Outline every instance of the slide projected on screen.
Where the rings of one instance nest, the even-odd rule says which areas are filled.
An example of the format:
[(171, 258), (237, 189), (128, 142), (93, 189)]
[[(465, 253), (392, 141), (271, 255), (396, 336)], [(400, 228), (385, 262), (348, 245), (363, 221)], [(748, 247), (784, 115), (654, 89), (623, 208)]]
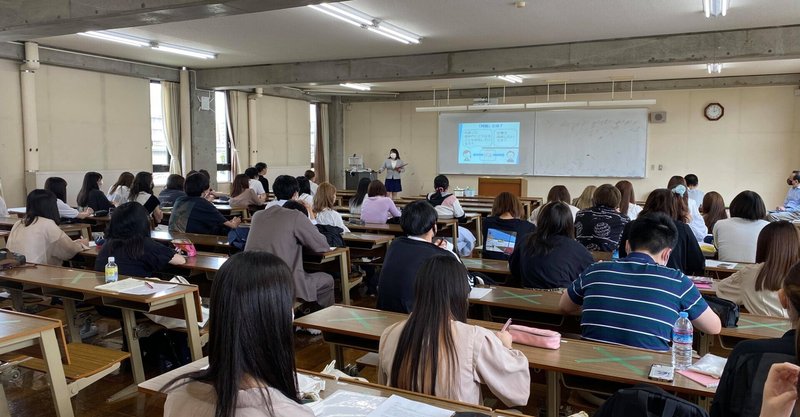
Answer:
[(458, 164), (479, 164), (512, 165), (519, 164), (520, 134), (520, 122), (483, 122), (479, 123), (458, 123)]

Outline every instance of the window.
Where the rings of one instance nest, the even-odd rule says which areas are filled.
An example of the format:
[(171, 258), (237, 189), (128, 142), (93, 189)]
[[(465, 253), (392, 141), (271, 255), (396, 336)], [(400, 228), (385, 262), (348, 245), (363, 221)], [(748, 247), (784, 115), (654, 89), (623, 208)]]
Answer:
[(158, 82), (150, 82), (150, 100), (152, 155), (152, 159), (154, 182), (158, 185), (166, 184), (166, 180), (169, 174), (170, 155), (167, 149), (166, 138), (164, 132), (162, 95), (161, 84)]
[(226, 93), (217, 90), (214, 94), (215, 123), (216, 129), (216, 155), (215, 155), (217, 174), (217, 182), (231, 182), (231, 166), (230, 143), (228, 135), (227, 118), (227, 106)]
[(310, 116), (310, 159), (311, 167), (314, 168), (315, 159), (315, 155), (317, 140), (317, 104), (309, 104)]

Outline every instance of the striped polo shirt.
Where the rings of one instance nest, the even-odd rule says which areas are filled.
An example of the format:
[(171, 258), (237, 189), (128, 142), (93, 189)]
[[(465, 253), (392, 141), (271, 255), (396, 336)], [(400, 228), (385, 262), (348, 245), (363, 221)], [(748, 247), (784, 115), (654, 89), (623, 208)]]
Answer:
[(673, 326), (682, 311), (687, 311), (690, 320), (695, 320), (709, 307), (689, 278), (679, 271), (657, 264), (650, 256), (640, 253), (631, 253), (628, 257), (616, 261), (596, 263), (586, 269), (568, 289), (568, 295), (575, 304), (582, 306), (582, 335), (585, 339), (660, 351), (669, 351)]

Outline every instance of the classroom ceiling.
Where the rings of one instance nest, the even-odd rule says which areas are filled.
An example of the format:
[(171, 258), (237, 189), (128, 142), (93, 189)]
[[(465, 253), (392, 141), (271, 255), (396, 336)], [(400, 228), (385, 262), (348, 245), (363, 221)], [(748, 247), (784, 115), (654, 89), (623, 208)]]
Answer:
[[(149, 49), (120, 45), (76, 35), (70, 35), (37, 39), (41, 45), (175, 67), (206, 68), (415, 54), (619, 38), (790, 25), (800, 23), (800, 0), (732, 0), (727, 17), (706, 19), (702, 11), (702, 0), (528, 0), (525, 8), (516, 8), (513, 0), (352, 0), (346, 4), (423, 36), (420, 45), (404, 45), (344, 23), (306, 7), (122, 29), (116, 31), (153, 40), (216, 52), (219, 58), (208, 61), (169, 54)], [(574, 83), (610, 81), (610, 77), (633, 77), (638, 80), (708, 77), (705, 65), (680, 65), (676, 66), (528, 75), (524, 85), (542, 85), (553, 79), (565, 79)], [(463, 79), (389, 82), (373, 84), (373, 90), (396, 91), (416, 91), (434, 88), (481, 88), (489, 83), (503, 85), (491, 77), (472, 77)], [(727, 64), (722, 76), (800, 72), (799, 60), (778, 60)], [(338, 86), (316, 86), (322, 90), (335, 91)]]

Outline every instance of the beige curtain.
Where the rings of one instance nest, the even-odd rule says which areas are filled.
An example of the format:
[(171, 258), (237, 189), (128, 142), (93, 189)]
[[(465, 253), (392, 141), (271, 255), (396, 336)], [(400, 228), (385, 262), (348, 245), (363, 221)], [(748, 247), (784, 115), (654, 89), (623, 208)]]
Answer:
[(238, 128), (237, 124), (239, 113), (239, 101), (238, 99), (241, 92), (230, 90), (226, 92), (227, 108), (227, 127), (230, 144), (231, 176), (232, 180), (240, 171), (240, 163), (238, 151), (236, 146), (236, 142), (238, 138)]
[(327, 145), (329, 140), (328, 113), (328, 105), (320, 103), (316, 107), (317, 137), (316, 136), (315, 158), (314, 165), (317, 183), (321, 183), (327, 181), (327, 174), (325, 157)]
[(180, 158), (181, 147), (180, 144), (180, 85), (173, 82), (161, 81), (162, 93), (163, 123), (163, 129), (166, 140), (166, 144), (170, 157), (169, 170), (170, 174), (182, 174)]

